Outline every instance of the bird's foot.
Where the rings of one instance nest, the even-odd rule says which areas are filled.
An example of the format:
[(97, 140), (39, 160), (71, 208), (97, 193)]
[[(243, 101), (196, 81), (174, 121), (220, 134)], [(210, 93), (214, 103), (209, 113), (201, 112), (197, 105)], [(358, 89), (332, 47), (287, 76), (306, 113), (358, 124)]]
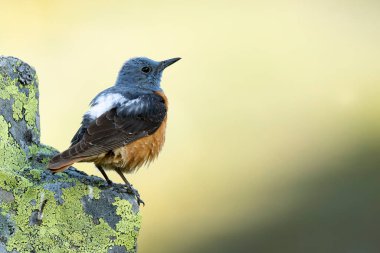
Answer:
[(106, 188), (112, 188), (110, 187), (117, 188), (123, 192), (134, 195), (137, 201), (138, 205), (143, 204), (143, 206), (145, 206), (145, 202), (140, 198), (140, 195), (138, 191), (130, 184), (115, 184), (111, 181), (108, 181), (107, 183), (102, 186)]
[(143, 204), (143, 206), (145, 206), (145, 202), (140, 198), (140, 195), (138, 191), (130, 184), (127, 184), (125, 185), (127, 193), (132, 194), (134, 195), (137, 201), (138, 205)]
[(107, 181), (105, 182), (101, 185), (99, 186), (104, 189), (108, 189), (115, 186), (115, 184), (111, 181)]

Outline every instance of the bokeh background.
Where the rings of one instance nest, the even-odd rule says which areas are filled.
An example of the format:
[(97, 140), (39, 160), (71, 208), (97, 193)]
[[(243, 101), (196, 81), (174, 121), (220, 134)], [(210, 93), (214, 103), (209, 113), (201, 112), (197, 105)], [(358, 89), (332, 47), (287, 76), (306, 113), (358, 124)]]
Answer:
[[(184, 58), (166, 70), (162, 83), (170, 102), (166, 145), (158, 160), (129, 177), (148, 205), (141, 209), (143, 221), (139, 242), (139, 253), (158, 252), (220, 252), (380, 252), (380, 2), (375, 0), (257, 1), (253, 0), (157, 1), (6, 1), (0, 0), (0, 54), (16, 56), (35, 67), (39, 76), (42, 141), (61, 150), (65, 149), (78, 127), (89, 102), (97, 93), (113, 84), (123, 62), (130, 57), (145, 56), (158, 60), (174, 57)], [(91, 174), (100, 175), (92, 164), (81, 164), (77, 167)], [(111, 179), (122, 182), (114, 173)]]

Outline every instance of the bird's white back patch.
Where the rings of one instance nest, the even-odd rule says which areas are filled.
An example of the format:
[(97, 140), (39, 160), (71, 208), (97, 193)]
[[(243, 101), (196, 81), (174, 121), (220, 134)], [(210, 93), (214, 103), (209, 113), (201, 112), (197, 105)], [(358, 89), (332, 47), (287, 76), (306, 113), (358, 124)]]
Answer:
[(127, 101), (125, 97), (119, 94), (111, 93), (109, 94), (105, 94), (100, 96), (95, 100), (90, 108), (85, 114), (89, 116), (93, 119), (95, 119), (102, 115), (102, 114), (116, 106), (117, 104), (121, 104)]

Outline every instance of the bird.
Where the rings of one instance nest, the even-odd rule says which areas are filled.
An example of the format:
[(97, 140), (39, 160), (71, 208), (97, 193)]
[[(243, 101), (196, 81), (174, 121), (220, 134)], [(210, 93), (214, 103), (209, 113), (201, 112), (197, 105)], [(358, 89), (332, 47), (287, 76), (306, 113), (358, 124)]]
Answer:
[(161, 86), (161, 79), (164, 69), (181, 59), (177, 57), (162, 61), (155, 61), (145, 57), (136, 57), (126, 61), (120, 70), (114, 85), (100, 92), (91, 102), (88, 110), (83, 116), (81, 125), (71, 141), (70, 148), (52, 157), (47, 167), (52, 173), (62, 172), (75, 163), (82, 162), (93, 162), (104, 178), (109, 186), (114, 185), (105, 172), (113, 169), (122, 178), (129, 193), (134, 194), (138, 204), (145, 204), (137, 190), (130, 183), (123, 174), (134, 172), (143, 165), (152, 162), (159, 154), (164, 144), (167, 120), (168, 100)]

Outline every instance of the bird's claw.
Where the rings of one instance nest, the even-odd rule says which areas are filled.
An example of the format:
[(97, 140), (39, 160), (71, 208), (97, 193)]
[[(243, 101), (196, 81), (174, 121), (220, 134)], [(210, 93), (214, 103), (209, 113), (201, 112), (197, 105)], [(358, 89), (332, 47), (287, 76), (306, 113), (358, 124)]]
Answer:
[(124, 184), (120, 185), (121, 184), (115, 184), (111, 181), (103, 185), (103, 187), (108, 188), (117, 188), (123, 192), (134, 195), (137, 201), (138, 205), (143, 204), (143, 206), (145, 206), (145, 202), (140, 198), (140, 194), (139, 193), (132, 185), (128, 184)]
[(145, 206), (145, 202), (140, 198), (140, 195), (138, 191), (131, 185), (126, 185), (126, 189), (129, 194), (133, 194), (135, 197), (139, 206), (141, 205), (139, 204), (143, 204), (143, 206)]

